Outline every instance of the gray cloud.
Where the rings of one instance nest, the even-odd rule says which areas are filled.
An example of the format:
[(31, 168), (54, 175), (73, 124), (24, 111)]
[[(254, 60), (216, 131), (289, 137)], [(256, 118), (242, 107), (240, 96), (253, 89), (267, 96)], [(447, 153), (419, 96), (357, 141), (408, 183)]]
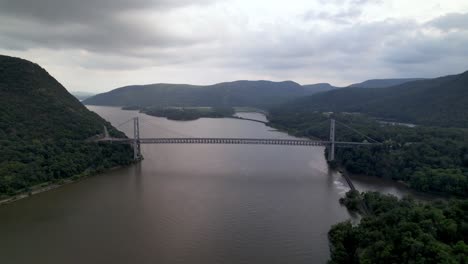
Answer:
[(399, 41), (392, 41), (382, 59), (394, 65), (403, 64), (421, 64), (423, 65), (431, 63), (438, 65), (440, 61), (451, 59), (464, 58), (468, 57), (468, 34), (449, 33), (441, 36), (436, 36), (420, 34), (409, 36)]
[[(160, 12), (189, 5), (210, 3), (215, 0), (199, 0), (195, 1), (185, 0), (102, 0), (98, 1), (92, 0), (45, 0), (41, 1), (21, 0), (0, 0), (0, 38), (2, 48), (17, 49), (23, 49), (43, 47), (57, 49), (83, 49), (91, 51), (107, 53), (120, 52), (125, 53), (144, 48), (155, 47), (181, 46), (194, 44), (199, 41), (196, 35), (178, 35), (168, 29), (163, 21), (148, 21), (144, 19), (145, 11)], [(136, 14), (127, 15), (131, 12)]]
[(38, 1), (32, 0), (0, 0), (0, 13), (4, 16), (21, 17), (43, 22), (56, 23), (87, 23), (98, 20), (106, 20), (118, 13), (134, 10), (151, 9), (149, 8), (161, 9), (172, 8), (194, 4), (203, 4), (212, 2), (215, 0), (198, 0), (194, 1), (188, 0), (100, 0), (42, 0)]
[(303, 15), (303, 19), (307, 21), (314, 20), (321, 20), (328, 21), (340, 24), (345, 24), (350, 23), (355, 19), (359, 17), (362, 13), (362, 10), (356, 7), (352, 7), (341, 11), (336, 13), (323, 12), (323, 11), (310, 10)]
[(426, 24), (430, 26), (446, 31), (455, 29), (458, 30), (468, 30), (468, 13), (460, 14), (462, 13), (450, 13), (432, 20)]
[(381, 4), (384, 0), (319, 0), (324, 5), (333, 5), (339, 7), (339, 11), (333, 13), (324, 11), (319, 9), (317, 10), (310, 10), (304, 13), (302, 17), (305, 21), (315, 20), (319, 20), (331, 22), (339, 24), (350, 24), (362, 15), (362, 9), (366, 6), (374, 4)]
[(245, 44), (241, 46), (229, 47), (230, 52), (236, 54), (234, 59), (225, 58), (223, 66), (229, 65), (255, 72), (273, 72), (278, 76), (292, 76), (297, 79), (306, 76), (311, 76), (324, 81), (330, 81), (330, 79), (353, 80), (357, 81), (369, 78), (412, 77), (434, 77), (461, 71), (468, 69), (468, 62), (461, 59), (468, 57), (468, 35), (455, 32), (435, 35), (426, 32), (424, 26), (412, 20), (385, 20), (376, 22), (360, 23), (339, 28), (329, 32), (301, 31), (291, 31), (289, 27), (283, 28), (279, 25), (273, 25), (262, 33), (256, 32), (252, 35), (243, 35)]
[[(279, 26), (275, 25), (268, 31), (261, 34), (257, 32), (253, 35), (245, 36), (245, 43), (254, 43), (254, 45), (246, 45), (236, 48), (243, 58), (251, 58), (250, 65), (257, 65), (262, 64), (262, 68), (279, 68), (278, 64), (283, 65), (287, 68), (298, 67), (303, 67), (303, 64), (313, 65), (319, 63), (321, 67), (326, 67), (335, 68), (344, 65), (348, 65), (371, 58), (377, 58), (376, 54), (387, 53), (393, 44), (389, 42), (401, 40), (412, 34), (418, 25), (414, 22), (410, 21), (400, 21), (388, 20), (385, 21), (354, 25), (345, 27), (338, 30), (318, 34), (312, 30), (308, 31), (290, 31), (288, 27), (284, 28), (282, 32)], [(257, 39), (261, 39), (262, 43), (254, 42)], [(297, 61), (297, 64), (292, 63), (288, 61)], [(234, 46), (228, 50), (235, 50)]]
[(371, 4), (378, 4), (383, 3), (384, 0), (320, 0), (320, 3), (323, 4), (343, 5), (348, 4), (356, 6)]
[[(57, 0), (28, 1), (22, 0), (0, 0), (0, 49), (27, 52), (33, 49), (42, 49), (50, 51), (62, 51), (73, 56), (63, 57), (72, 64), (88, 72), (115, 72), (156, 68), (165, 68), (178, 73), (185, 70), (198, 80), (204, 76), (212, 82), (230, 80), (236, 76), (261, 76), (261, 78), (330, 81), (335, 80), (341, 83), (373, 78), (400, 77), (431, 77), (456, 72), (460, 69), (468, 69), (468, 61), (461, 59), (468, 57), (467, 14), (448, 14), (424, 23), (409, 19), (389, 19), (377, 21), (364, 20), (362, 5), (382, 3), (370, 0), (333, 0), (326, 3), (345, 6), (332, 8), (333, 12), (326, 12), (322, 10), (310, 10), (290, 24), (286, 21), (266, 23), (253, 30), (245, 20), (228, 17), (229, 13), (205, 17), (197, 13), (189, 17), (177, 12), (195, 3), (189, 0), (100, 0), (63, 1)], [(223, 0), (199, 0), (195, 4), (207, 4)], [(230, 73), (225, 75), (208, 73), (213, 69)], [(293, 23), (298, 22), (312, 26), (300, 27)], [(323, 21), (328, 21), (326, 30), (322, 29)], [(434, 28), (440, 29), (434, 35)], [(41, 50), (40, 54), (49, 54)]]
[(1, 22), (0, 27), (1, 34), (0, 39), (5, 44), (13, 49), (22, 49), (42, 47), (57, 49), (83, 49), (91, 51), (107, 53), (111, 52), (129, 52), (134, 49), (139, 49), (145, 47), (161, 47), (168, 46), (187, 45), (197, 41), (188, 37), (173, 34), (169, 31), (158, 25), (145, 26), (128, 22), (123, 19), (104, 20), (97, 24), (57, 24), (45, 26), (37, 24), (31, 21), (23, 21), (16, 19), (0, 19)]

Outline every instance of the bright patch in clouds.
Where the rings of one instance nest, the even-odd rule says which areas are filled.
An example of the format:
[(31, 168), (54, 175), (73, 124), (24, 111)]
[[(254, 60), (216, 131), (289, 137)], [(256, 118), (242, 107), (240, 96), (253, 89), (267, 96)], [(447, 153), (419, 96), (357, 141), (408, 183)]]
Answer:
[(293, 80), (304, 84), (330, 81), (333, 85), (344, 85), (372, 78), (413, 77), (434, 77), (468, 70), (468, 1), (452, 0), (441, 1), (419, 0), (296, 0), (283, 1), (263, 0), (102, 0), (98, 1), (90, 0), (73, 1), (69, 0), (0, 0), (0, 53), (25, 58), (41, 64), (70, 90), (101, 92), (125, 85), (162, 82), (204, 84), (243, 79)]

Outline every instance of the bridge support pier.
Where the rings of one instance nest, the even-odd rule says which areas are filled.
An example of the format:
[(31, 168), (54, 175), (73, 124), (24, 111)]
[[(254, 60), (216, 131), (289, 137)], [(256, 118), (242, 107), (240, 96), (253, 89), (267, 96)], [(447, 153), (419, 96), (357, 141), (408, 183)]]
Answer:
[(134, 138), (133, 142), (134, 154), (134, 160), (140, 160), (142, 156), (141, 155), (140, 134), (139, 136), (139, 121), (138, 117), (135, 117), (134, 120)]
[(335, 121), (336, 120), (332, 119), (330, 121), (330, 142), (328, 148), (328, 161), (334, 161), (335, 159)]

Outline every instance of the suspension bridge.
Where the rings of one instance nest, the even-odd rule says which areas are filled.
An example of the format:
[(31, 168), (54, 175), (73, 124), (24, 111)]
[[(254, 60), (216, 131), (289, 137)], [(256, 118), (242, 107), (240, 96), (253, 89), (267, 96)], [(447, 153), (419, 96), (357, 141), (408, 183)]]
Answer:
[(297, 139), (281, 139), (259, 138), (226, 138), (192, 137), (176, 137), (140, 138), (140, 125), (139, 118), (136, 117), (121, 124), (122, 125), (132, 120), (133, 120), (133, 138), (119, 138), (111, 137), (108, 132), (106, 127), (104, 125), (104, 134), (93, 141), (98, 142), (111, 142), (131, 144), (133, 147), (135, 160), (139, 160), (142, 158), (141, 149), (141, 144), (225, 144), (248, 145), (273, 145), (296, 146), (320, 146), (328, 148), (328, 161), (332, 161), (335, 160), (335, 148), (340, 147), (348, 147), (376, 145), (381, 143), (347, 126), (350, 129), (373, 141), (375, 143), (365, 142), (351, 142), (335, 141), (335, 126), (336, 122), (334, 119), (330, 119), (329, 140), (325, 141), (319, 140)]

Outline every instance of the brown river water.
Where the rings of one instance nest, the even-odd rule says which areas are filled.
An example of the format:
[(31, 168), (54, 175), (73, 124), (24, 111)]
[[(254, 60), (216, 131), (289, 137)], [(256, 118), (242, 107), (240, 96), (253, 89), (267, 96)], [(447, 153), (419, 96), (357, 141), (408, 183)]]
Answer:
[[(351, 218), (346, 209), (337, 202), (349, 188), (339, 174), (328, 170), (323, 147), (238, 145), (142, 145), (142, 151), (145, 158), (140, 164), (111, 171), (0, 207), (0, 263), (178, 263), (254, 263), (258, 264), (291, 263), (296, 264), (325, 263), (329, 257), (327, 233), (332, 224)], [(91, 109), (116, 126), (135, 116), (140, 116), (141, 137), (239, 137), (262, 138), (292, 138), (260, 123), (235, 119), (203, 119), (185, 122), (171, 121), (117, 108), (92, 106)], [(412, 193), (403, 186), (376, 178), (364, 177), (352, 177), (358, 190), (373, 190), (401, 196)], [(132, 137), (133, 128), (130, 122), (118, 128)], [(243, 117), (265, 119), (263, 115), (255, 113), (240, 113)]]

